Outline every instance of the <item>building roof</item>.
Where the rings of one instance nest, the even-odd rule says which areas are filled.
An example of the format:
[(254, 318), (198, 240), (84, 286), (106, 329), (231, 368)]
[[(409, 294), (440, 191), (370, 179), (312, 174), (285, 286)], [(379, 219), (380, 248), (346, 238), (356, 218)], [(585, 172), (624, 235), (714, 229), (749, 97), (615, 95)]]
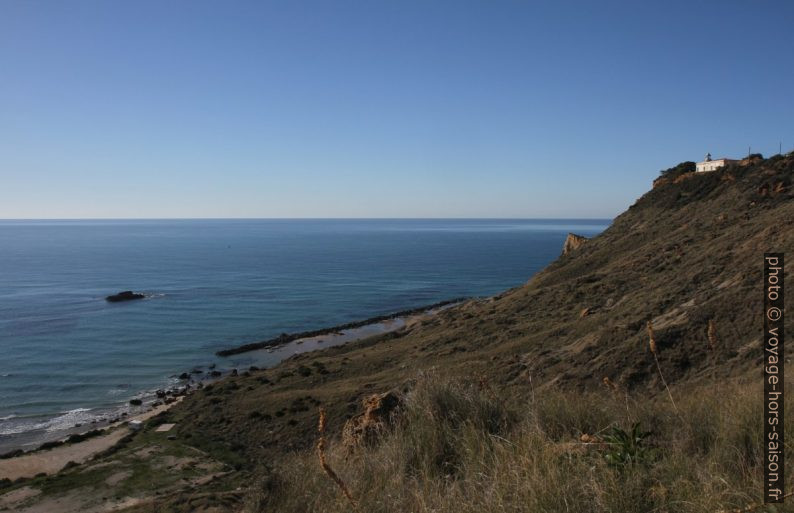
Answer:
[(709, 160), (704, 160), (697, 163), (701, 163), (714, 162), (723, 161), (732, 161), (737, 160), (739, 159), (734, 159), (723, 157), (719, 158), (717, 158)]

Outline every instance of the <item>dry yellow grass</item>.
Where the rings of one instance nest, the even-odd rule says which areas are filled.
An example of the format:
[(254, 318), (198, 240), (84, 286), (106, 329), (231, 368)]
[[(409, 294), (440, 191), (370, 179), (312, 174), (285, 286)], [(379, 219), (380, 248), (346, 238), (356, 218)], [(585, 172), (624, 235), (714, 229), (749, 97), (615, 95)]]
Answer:
[[(765, 506), (764, 503), (759, 502), (757, 503), (752, 503), (745, 506), (745, 507), (732, 510), (722, 510), (718, 513), (742, 513), (755, 511), (759, 510)], [(794, 491), (786, 494), (782, 498), (784, 502), (788, 498), (794, 496)], [(775, 509), (771, 511), (777, 511), (777, 507)]]
[(708, 321), (707, 336), (709, 344), (711, 351), (716, 350), (717, 344), (716, 324), (713, 318)]
[(618, 385), (612, 381), (609, 377), (604, 377), (602, 381), (607, 388), (614, 393), (617, 393), (619, 390)]
[[(424, 375), (406, 398), (406, 407), (394, 430), (386, 434), (378, 445), (360, 447), (349, 459), (340, 478), (357, 489), (358, 510), (376, 513), (412, 511), (418, 513), (527, 513), (544, 512), (696, 513), (739, 510), (759, 501), (763, 490), (761, 473), (763, 440), (761, 389), (742, 382), (681, 390), (678, 411), (668, 403), (654, 398), (629, 396), (627, 400), (607, 392), (578, 393), (541, 389), (534, 403), (511, 400), (509, 391), (497, 390), (501, 397), (496, 400), (476, 382), (464, 383)], [(308, 453), (285, 462), (274, 470), (282, 486), (261, 496), (262, 511), (342, 513), (351, 509)], [(609, 445), (602, 443), (602, 434), (614, 425), (627, 429), (636, 421), (653, 432), (648, 442), (658, 456), (644, 463), (618, 468), (607, 463), (604, 457)], [(328, 459), (342, 461), (348, 456), (341, 446), (328, 450)], [(788, 504), (778, 506), (777, 513), (794, 511)]]
[(320, 466), (326, 474), (337, 485), (354, 509), (357, 507), (357, 503), (352, 494), (349, 488), (345, 483), (331, 467), (327, 462), (326, 455), (326, 440), (325, 436), (326, 420), (326, 412), (322, 407), (319, 411), (318, 427), (319, 437), (317, 445), (317, 453), (319, 458)]
[(650, 351), (655, 357), (657, 352), (657, 345), (655, 340), (652, 322), (648, 321), (647, 326), (647, 330), (649, 338), (649, 345)]
[(654, 333), (652, 324), (649, 320), (647, 324), (647, 329), (649, 337), (649, 347), (652, 354), (661, 380), (668, 394), (670, 400), (676, 412), (678, 412), (678, 407), (677, 407), (671, 391), (664, 377), (659, 360), (657, 355), (658, 351), (657, 345), (654, 337)]

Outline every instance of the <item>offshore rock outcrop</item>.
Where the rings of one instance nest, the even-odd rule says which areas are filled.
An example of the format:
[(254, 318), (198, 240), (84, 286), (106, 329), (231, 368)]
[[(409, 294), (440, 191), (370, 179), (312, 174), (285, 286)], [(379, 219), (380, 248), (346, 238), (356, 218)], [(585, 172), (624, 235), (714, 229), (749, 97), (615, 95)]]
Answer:
[(134, 291), (123, 291), (116, 294), (112, 295), (106, 297), (106, 301), (111, 302), (120, 302), (146, 298), (145, 295), (132, 292)]
[(563, 250), (562, 254), (565, 255), (569, 254), (569, 253), (578, 249), (588, 241), (586, 237), (572, 233), (568, 233), (565, 241), (563, 246)]

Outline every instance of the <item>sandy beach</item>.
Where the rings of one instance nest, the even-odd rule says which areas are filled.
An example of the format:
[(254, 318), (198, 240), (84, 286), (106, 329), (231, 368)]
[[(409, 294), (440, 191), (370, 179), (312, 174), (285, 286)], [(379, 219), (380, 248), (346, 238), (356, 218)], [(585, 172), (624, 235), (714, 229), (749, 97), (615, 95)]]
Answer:
[(167, 410), (182, 400), (181, 396), (171, 404), (158, 406), (149, 411), (110, 425), (104, 428), (105, 433), (77, 443), (59, 446), (49, 450), (38, 450), (16, 457), (5, 459), (0, 459), (0, 479), (7, 479), (14, 480), (21, 478), (33, 477), (41, 473), (52, 474), (61, 470), (67, 463), (72, 462), (79, 464), (88, 460), (96, 454), (110, 448), (132, 431), (127, 426), (128, 420), (137, 420), (144, 421)]

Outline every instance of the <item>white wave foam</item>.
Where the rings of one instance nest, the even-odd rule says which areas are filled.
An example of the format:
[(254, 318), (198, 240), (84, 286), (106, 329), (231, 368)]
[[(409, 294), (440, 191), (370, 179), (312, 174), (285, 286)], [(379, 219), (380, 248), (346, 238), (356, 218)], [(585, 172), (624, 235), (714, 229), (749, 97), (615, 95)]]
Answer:
[(0, 421), (0, 436), (4, 436), (18, 434), (26, 432), (34, 429), (35, 424), (31, 423), (15, 423), (14, 425), (4, 426), (7, 421)]
[(84, 423), (87, 421), (95, 420), (96, 416), (88, 413), (92, 410), (85, 408), (78, 408), (73, 410), (66, 412), (59, 416), (42, 423), (45, 430), (49, 432), (72, 427), (77, 423)]
[(116, 396), (114, 395), (128, 394), (129, 392), (129, 387), (117, 387), (108, 390), (106, 395)]
[(76, 424), (85, 424), (100, 417), (90, 413), (91, 409), (81, 408), (77, 408), (63, 413), (53, 418), (43, 421), (26, 421), (21, 419), (17, 422), (9, 422), (16, 417), (14, 415), (0, 419), (0, 435), (10, 435), (23, 433), (29, 431), (34, 431), (43, 430), (49, 432), (71, 428)]

